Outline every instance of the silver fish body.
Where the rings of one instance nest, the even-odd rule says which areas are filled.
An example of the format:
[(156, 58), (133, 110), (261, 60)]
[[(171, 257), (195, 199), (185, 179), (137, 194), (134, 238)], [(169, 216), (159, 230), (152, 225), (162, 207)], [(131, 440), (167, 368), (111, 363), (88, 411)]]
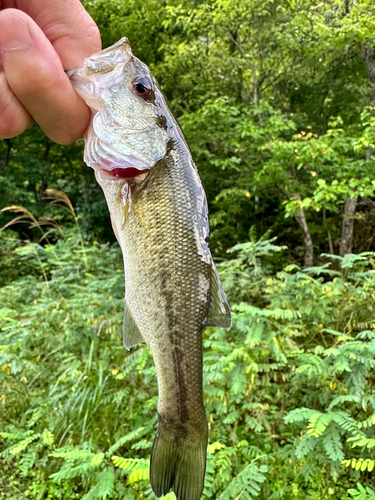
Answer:
[(199, 500), (203, 491), (208, 433), (202, 394), (202, 332), (207, 325), (229, 327), (231, 323), (229, 307), (208, 247), (208, 214), (206, 198), (197, 170), (181, 131), (173, 117), (157, 84), (146, 66), (133, 56), (128, 40), (123, 40), (89, 59), (70, 76), (76, 89), (93, 108), (94, 119), (86, 138), (85, 160), (96, 170), (96, 177), (105, 194), (115, 232), (123, 253), (125, 272), (125, 307), (123, 337), (125, 348), (144, 341), (150, 346), (155, 364), (159, 391), (158, 410), (159, 426), (151, 452), (150, 481), (156, 496), (166, 495), (172, 488), (179, 500)]

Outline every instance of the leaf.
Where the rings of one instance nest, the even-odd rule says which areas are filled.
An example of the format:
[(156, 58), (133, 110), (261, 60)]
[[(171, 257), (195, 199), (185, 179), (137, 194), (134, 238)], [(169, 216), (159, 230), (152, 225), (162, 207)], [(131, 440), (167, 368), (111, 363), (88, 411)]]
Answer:
[(111, 456), (118, 448), (122, 447), (125, 443), (138, 439), (144, 435), (150, 429), (147, 427), (142, 427), (142, 426), (138, 428), (123, 436), (110, 447), (106, 454), (106, 456)]
[(133, 471), (130, 475), (128, 479), (129, 484), (130, 484), (143, 480), (148, 480), (149, 478), (149, 469), (148, 467), (146, 468), (140, 468)]
[(99, 474), (98, 481), (97, 496), (103, 500), (112, 495), (114, 491), (115, 477), (114, 471), (113, 471), (112, 467), (107, 467)]
[(112, 456), (111, 458), (115, 466), (127, 472), (132, 472), (135, 470), (140, 469), (149, 468), (149, 460), (142, 459), (138, 459), (126, 458), (116, 456)]
[(33, 434), (33, 435), (25, 439), (24, 439), (15, 445), (1, 453), (1, 455), (2, 455), (7, 452), (11, 454), (12, 455), (16, 455), (20, 453), (26, 449), (29, 445), (29, 444), (37, 439), (40, 435), (38, 434)]
[(42, 435), (42, 443), (48, 446), (52, 446), (54, 442), (54, 437), (53, 433), (47, 430), (45, 430)]
[(322, 435), (325, 430), (332, 419), (332, 415), (328, 414), (324, 414), (317, 412), (311, 415), (309, 419), (309, 423), (307, 433), (310, 436), (318, 437)]
[(249, 499), (258, 495), (260, 488), (259, 484), (263, 483), (266, 478), (263, 473), (267, 472), (267, 467), (265, 466), (258, 467), (254, 462), (251, 462), (235, 477), (224, 491), (219, 497), (218, 500), (231, 500), (240, 494), (240, 498), (246, 490)]
[(338, 460), (341, 462), (344, 457), (343, 449), (339, 432), (334, 424), (330, 424), (325, 431), (322, 437), (323, 439), (323, 445), (326, 452), (329, 458), (334, 461)]

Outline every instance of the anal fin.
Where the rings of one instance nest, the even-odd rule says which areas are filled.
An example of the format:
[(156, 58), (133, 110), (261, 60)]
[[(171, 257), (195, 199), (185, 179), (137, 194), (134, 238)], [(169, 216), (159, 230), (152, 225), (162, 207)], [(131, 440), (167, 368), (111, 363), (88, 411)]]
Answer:
[(213, 263), (212, 266), (210, 296), (210, 301), (208, 315), (203, 324), (205, 326), (213, 326), (225, 328), (230, 328), (232, 323), (230, 308), (223, 288), (217, 271), (215, 266)]
[(125, 300), (124, 310), (123, 333), (123, 343), (126, 349), (128, 350), (135, 345), (141, 343), (145, 342), (137, 325), (134, 319), (130, 309), (128, 305)]

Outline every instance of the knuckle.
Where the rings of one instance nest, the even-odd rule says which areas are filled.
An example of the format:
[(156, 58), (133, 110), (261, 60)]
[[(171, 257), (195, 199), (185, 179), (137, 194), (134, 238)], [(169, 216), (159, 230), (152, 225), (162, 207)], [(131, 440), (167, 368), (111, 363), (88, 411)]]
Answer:
[(29, 121), (25, 112), (17, 107), (15, 96), (13, 95), (9, 98), (9, 92), (4, 92), (1, 97), (0, 102), (0, 138), (8, 139), (16, 136), (22, 133), (29, 125)]
[(0, 115), (0, 138), (7, 139), (15, 137), (21, 134), (27, 127), (23, 120), (18, 120), (15, 116), (8, 113), (4, 113)]
[(81, 45), (83, 41), (85, 48), (89, 52), (93, 53), (101, 50), (101, 37), (100, 32), (98, 27), (88, 12), (84, 10), (81, 14), (82, 17), (80, 18), (81, 24), (82, 29), (83, 27), (83, 32), (77, 35), (81, 40)]
[(101, 37), (99, 29), (97, 25), (96, 25), (93, 20), (92, 23), (90, 23), (86, 32), (86, 39), (90, 44), (94, 53), (100, 51), (101, 49)]

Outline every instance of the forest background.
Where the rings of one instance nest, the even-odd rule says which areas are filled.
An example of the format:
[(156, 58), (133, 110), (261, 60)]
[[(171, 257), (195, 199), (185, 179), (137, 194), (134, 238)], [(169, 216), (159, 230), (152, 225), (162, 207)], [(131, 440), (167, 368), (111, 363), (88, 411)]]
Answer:
[[(135, 54), (148, 64), (161, 85), (189, 143), (207, 193), (211, 228), (210, 245), (233, 310), (233, 326), (229, 331), (209, 329), (204, 332), (204, 396), (210, 432), (204, 499), (226, 500), (341, 499), (374, 500), (375, 350), (375, 6), (372, 0), (212, 0), (207, 2), (182, 0), (100, 0), (83, 2), (101, 30), (104, 48), (127, 35)], [(154, 499), (148, 483), (148, 460), (156, 425), (157, 386), (151, 354), (145, 345), (126, 352), (121, 343), (123, 299), (123, 270), (120, 252), (111, 230), (106, 203), (90, 169), (83, 164), (83, 139), (70, 146), (54, 145), (35, 126), (16, 138), (0, 142), (0, 227), (0, 297), (0, 499), (34, 499)]]

